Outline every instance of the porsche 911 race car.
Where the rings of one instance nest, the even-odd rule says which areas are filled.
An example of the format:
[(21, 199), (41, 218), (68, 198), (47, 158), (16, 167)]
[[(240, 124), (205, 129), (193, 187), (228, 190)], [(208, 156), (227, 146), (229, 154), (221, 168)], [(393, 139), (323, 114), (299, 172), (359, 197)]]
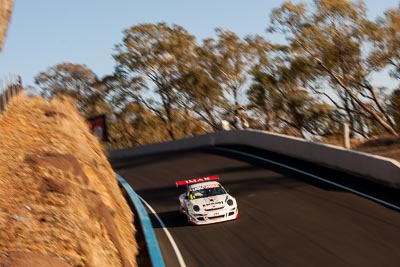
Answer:
[(179, 196), (180, 208), (180, 213), (186, 215), (188, 222), (192, 224), (197, 225), (216, 223), (231, 220), (238, 219), (239, 216), (237, 204), (235, 198), (228, 194), (221, 184), (218, 182), (219, 176), (207, 176), (209, 177), (196, 178), (187, 180), (177, 181), (176, 186), (186, 185), (186, 192)]

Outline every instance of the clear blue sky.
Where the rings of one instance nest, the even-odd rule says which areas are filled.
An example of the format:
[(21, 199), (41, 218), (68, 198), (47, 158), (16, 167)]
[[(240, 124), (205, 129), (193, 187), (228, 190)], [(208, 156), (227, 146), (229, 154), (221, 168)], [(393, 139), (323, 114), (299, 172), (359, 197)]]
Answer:
[[(265, 30), (271, 9), (279, 6), (284, 1), (250, 0), (199, 0), (195, 1), (173, 0), (144, 0), (140, 1), (126, 0), (82, 0), (57, 1), (53, 0), (15, 0), (14, 11), (6, 42), (0, 57), (0, 78), (10, 74), (22, 75), (24, 85), (32, 84), (34, 76), (51, 66), (64, 62), (69, 62), (88, 65), (99, 77), (113, 72), (114, 63), (111, 56), (115, 45), (121, 42), (123, 30), (135, 24), (164, 22), (179, 24), (197, 37), (199, 41), (208, 37), (214, 37), (214, 28), (221, 27), (231, 30), (240, 36), (251, 34), (266, 35)], [(369, 16), (373, 19), (382, 14), (389, 7), (396, 7), (400, 0), (366, 0)]]

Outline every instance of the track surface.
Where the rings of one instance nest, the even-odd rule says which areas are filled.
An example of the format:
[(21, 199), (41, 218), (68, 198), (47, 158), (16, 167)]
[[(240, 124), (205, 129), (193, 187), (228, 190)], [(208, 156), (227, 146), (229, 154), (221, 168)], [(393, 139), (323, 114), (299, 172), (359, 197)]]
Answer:
[[(233, 153), (210, 148), (210, 149), (168, 154), (153, 155), (146, 157), (121, 160), (112, 163), (115, 170), (125, 178), (139, 195), (154, 208), (174, 238), (188, 267), (241, 266), (400, 266), (400, 215), (398, 211), (345, 191), (256, 159)], [(178, 195), (184, 190), (174, 188), (175, 180), (219, 174), (222, 183), (237, 199), (240, 216), (239, 220), (223, 223), (196, 227), (187, 225), (178, 212)], [(320, 176), (347, 182), (365, 192), (373, 192), (395, 203), (399, 203), (399, 192), (382, 189), (372, 184), (358, 186), (359, 180), (344, 175), (267, 153), (249, 149), (248, 153), (256, 154), (317, 173)], [(152, 220), (167, 267), (180, 266), (171, 246), (157, 221)], [(241, 152), (247, 150), (240, 147)]]

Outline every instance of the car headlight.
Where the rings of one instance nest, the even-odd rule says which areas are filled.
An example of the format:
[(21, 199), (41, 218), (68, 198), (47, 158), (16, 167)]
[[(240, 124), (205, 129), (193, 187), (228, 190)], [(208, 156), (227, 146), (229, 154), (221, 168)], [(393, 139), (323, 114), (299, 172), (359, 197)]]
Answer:
[(228, 199), (227, 202), (227, 203), (229, 206), (233, 206), (234, 203), (232, 199)]
[(200, 207), (198, 205), (194, 205), (193, 208), (194, 211), (199, 212), (200, 211)]

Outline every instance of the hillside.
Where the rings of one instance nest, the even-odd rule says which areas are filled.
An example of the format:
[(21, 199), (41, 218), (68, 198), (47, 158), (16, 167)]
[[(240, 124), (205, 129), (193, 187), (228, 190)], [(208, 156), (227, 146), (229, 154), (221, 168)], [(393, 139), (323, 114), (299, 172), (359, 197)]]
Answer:
[(99, 143), (89, 131), (85, 123), (71, 103), (67, 100), (58, 99), (48, 102), (39, 97), (30, 98), (22, 94), (12, 101), (0, 118), (0, 193), (2, 197), (0, 208), (0, 266), (132, 266), (136, 266), (137, 245), (134, 236), (133, 215), (121, 193), (116, 179)]

